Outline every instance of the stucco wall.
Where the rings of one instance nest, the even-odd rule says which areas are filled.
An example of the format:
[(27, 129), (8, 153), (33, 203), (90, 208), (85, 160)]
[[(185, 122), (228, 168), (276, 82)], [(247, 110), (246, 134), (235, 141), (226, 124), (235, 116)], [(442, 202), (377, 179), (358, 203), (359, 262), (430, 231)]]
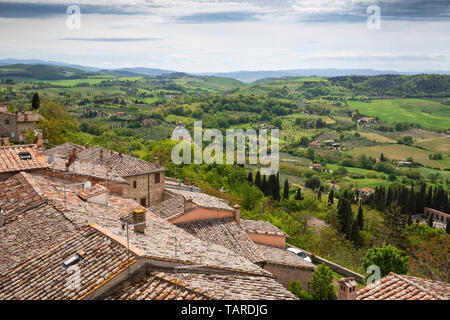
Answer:
[(247, 231), (247, 233), (251, 240), (255, 242), (272, 246), (279, 247), (284, 249), (285, 247), (285, 237), (276, 235), (259, 234), (253, 233), (248, 233)]
[(300, 281), (304, 290), (308, 290), (308, 283), (312, 276), (313, 271), (294, 267), (268, 263), (263, 268), (273, 274), (280, 283), (288, 289), (289, 282), (296, 280)]
[(179, 223), (183, 223), (193, 221), (211, 219), (216, 219), (229, 217), (233, 217), (233, 211), (225, 210), (212, 209), (202, 208), (197, 208), (187, 213), (182, 216), (170, 221), (170, 222), (174, 224)]

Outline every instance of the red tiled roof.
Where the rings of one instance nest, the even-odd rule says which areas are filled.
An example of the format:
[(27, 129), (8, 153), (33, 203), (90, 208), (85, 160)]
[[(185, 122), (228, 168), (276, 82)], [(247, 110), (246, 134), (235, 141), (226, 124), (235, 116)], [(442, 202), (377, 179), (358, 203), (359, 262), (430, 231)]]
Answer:
[(29, 173), (21, 172), (11, 177), (7, 180), (0, 182), (0, 207), (4, 211), (4, 215), (6, 222), (15, 215), (25, 211), (26, 210), (41, 204), (46, 201), (38, 188), (33, 185), (32, 177)]
[(264, 221), (248, 220), (241, 219), (240, 222), (241, 225), (244, 230), (249, 233), (263, 234), (274, 235), (289, 237), (288, 235), (278, 228), (269, 222)]
[(95, 184), (95, 185), (88, 189), (79, 191), (77, 194), (78, 194), (78, 196), (84, 200), (88, 199), (107, 192), (106, 188), (104, 186), (97, 184)]
[[(0, 146), (0, 173), (5, 173), (34, 170), (46, 168), (49, 167), (43, 154), (38, 152), (36, 145), (19, 145), (15, 146)], [(19, 157), (19, 153), (26, 152), (30, 153), (31, 159), (24, 160)]]
[(233, 218), (225, 218), (221, 219), (213, 219), (194, 221), (175, 225), (179, 227), (199, 238), (204, 241), (221, 245), (229, 249), (235, 253), (246, 258), (254, 263), (261, 262), (265, 260), (256, 246), (243, 229), (237, 224)]
[(357, 300), (449, 300), (450, 284), (443, 282), (425, 279), (403, 275), (399, 275), (394, 273), (391, 273), (379, 281), (378, 285), (376, 282), (365, 287), (357, 292)]
[[(274, 279), (266, 277), (260, 276), (229, 274), (209, 274), (198, 272), (192, 272), (180, 271), (179, 273), (171, 272), (153, 272), (136, 284), (114, 296), (114, 299), (122, 299), (153, 300), (159, 299), (165, 300), (179, 299), (192, 299), (202, 300), (206, 299), (221, 300), (298, 300), (295, 296)], [(178, 288), (178, 296), (176, 294)]]
[[(79, 232), (51, 249), (42, 253), (14, 270), (0, 275), (0, 300), (22, 299), (31, 300), (64, 300), (68, 299), (75, 300), (83, 299), (110, 281), (137, 261), (136, 257), (132, 255), (128, 258), (127, 249), (89, 225)], [(73, 272), (62, 268), (62, 263), (78, 253), (84, 258), (75, 265), (79, 271), (79, 283)]]

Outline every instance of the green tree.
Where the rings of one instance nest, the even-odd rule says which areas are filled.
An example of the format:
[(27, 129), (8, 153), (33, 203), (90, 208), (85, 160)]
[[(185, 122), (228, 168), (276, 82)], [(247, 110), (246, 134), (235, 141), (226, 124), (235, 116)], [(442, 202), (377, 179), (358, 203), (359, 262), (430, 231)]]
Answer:
[(253, 177), (252, 172), (249, 172), (248, 177), (247, 179), (250, 185), (254, 184), (253, 183)]
[(43, 116), (43, 120), (41, 118), (37, 127), (42, 131), (44, 139), (48, 139), (49, 143), (54, 145), (58, 145), (63, 143), (68, 139), (64, 136), (67, 132), (78, 129), (78, 124), (76, 120), (72, 118), (69, 114), (67, 107), (61, 106), (53, 102), (47, 101), (43, 101), (40, 106), (39, 113)]
[(364, 223), (363, 210), (361, 205), (360, 205), (358, 210), (357, 219), (356, 217), (357, 224), (360, 230), (363, 230)]
[(408, 256), (403, 255), (402, 251), (395, 247), (391, 245), (382, 244), (384, 245), (381, 247), (372, 247), (367, 251), (362, 264), (364, 269), (367, 270), (368, 266), (375, 265), (380, 268), (381, 276), (383, 277), (387, 275), (391, 272), (398, 274), (405, 274), (408, 270)]
[(334, 189), (331, 188), (330, 192), (328, 196), (328, 205), (330, 206), (334, 204)]
[(286, 178), (284, 185), (283, 194), (283, 198), (284, 200), (288, 200), (289, 198), (289, 183), (287, 179)]
[(349, 238), (351, 230), (353, 217), (350, 200), (346, 199), (347, 198), (343, 198), (339, 200), (338, 205), (338, 217), (340, 228), (340, 232), (344, 234)]
[(257, 171), (256, 175), (255, 176), (255, 184), (261, 191), (265, 191), (262, 188), (261, 176), (260, 171)]
[(295, 197), (295, 200), (302, 200), (301, 189), (302, 188), (298, 187)]
[(335, 291), (332, 283), (333, 279), (333, 273), (330, 268), (324, 265), (325, 264), (320, 264), (317, 269), (313, 273), (312, 278), (310, 282), (310, 289), (311, 295), (314, 300), (335, 300), (336, 298)]
[(33, 94), (32, 99), (32, 109), (34, 110), (38, 110), (40, 107), (40, 99), (38, 94), (37, 92)]
[(289, 282), (288, 290), (298, 297), (301, 300), (312, 300), (312, 296), (305, 290), (303, 290), (302, 284), (301, 282), (297, 280), (292, 280), (294, 281)]

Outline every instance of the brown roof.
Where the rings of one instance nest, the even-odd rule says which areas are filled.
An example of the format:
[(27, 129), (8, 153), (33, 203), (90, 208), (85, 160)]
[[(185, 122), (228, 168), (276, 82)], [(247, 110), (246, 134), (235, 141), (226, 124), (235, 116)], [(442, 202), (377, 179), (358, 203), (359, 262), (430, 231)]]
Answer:
[(107, 192), (107, 190), (104, 186), (97, 184), (95, 184), (95, 185), (88, 189), (79, 191), (77, 194), (81, 199), (86, 200), (88, 199)]
[(49, 160), (56, 158), (62, 158), (67, 159), (67, 158), (73, 151), (75, 148), (77, 151), (81, 151), (85, 148), (81, 146), (70, 142), (65, 143), (50, 149), (44, 151), (44, 155), (46, 156), (48, 162), (54, 162)]
[(202, 300), (206, 299), (225, 300), (297, 300), (297, 298), (274, 279), (260, 276), (228, 274), (215, 274), (180, 271), (180, 273), (166, 272), (152, 272), (149, 276), (133, 286), (115, 296), (116, 299), (130, 299), (147, 300), (160, 299), (169, 300), (174, 299), (178, 288), (178, 299), (195, 299)]
[(179, 224), (175, 224), (179, 227), (205, 241), (223, 246), (237, 254), (244, 257), (253, 262), (261, 262), (265, 260), (263, 256), (262, 256), (254, 242), (250, 239), (244, 230), (238, 225), (233, 218), (225, 218), (221, 219), (212, 219), (195, 221)]
[[(0, 173), (12, 173), (22, 171), (26, 171), (40, 169), (49, 167), (43, 154), (38, 152), (36, 145), (18, 145), (16, 146), (0, 146)], [(18, 154), (22, 152), (26, 152), (30, 154), (31, 159), (21, 159)]]
[(160, 203), (159, 205), (150, 207), (150, 211), (155, 214), (164, 219), (167, 219), (173, 216), (184, 213), (184, 198), (180, 195), (173, 196), (165, 192), (163, 197), (169, 197), (168, 199)]
[(0, 228), (0, 273), (10, 270), (32, 258), (41, 252), (48, 249), (72, 235), (77, 231), (74, 225), (64, 215), (49, 204), (42, 204), (41, 206), (31, 209), (24, 213), (17, 215), (13, 221)]
[(450, 292), (450, 284), (443, 282), (425, 279), (409, 276), (391, 273), (380, 280), (380, 284), (374, 283), (369, 285), (357, 292), (357, 299), (360, 300), (448, 300)]
[(282, 236), (289, 237), (288, 235), (278, 228), (269, 222), (264, 221), (248, 220), (241, 219), (240, 223), (244, 230), (249, 233), (263, 234), (276, 235)]
[[(76, 234), (49, 250), (44, 252), (10, 272), (4, 273), (0, 276), (0, 300), (22, 299), (33, 300), (48, 300), (83, 299), (106, 283), (110, 281), (137, 261), (135, 256), (131, 254), (128, 260), (127, 249), (92, 227), (88, 226)], [(75, 265), (79, 271), (80, 282), (76, 281), (76, 273), (70, 269), (63, 268), (62, 263), (78, 253), (83, 259)]]
[(203, 193), (176, 189), (167, 187), (166, 190), (171, 193), (177, 195), (181, 195), (187, 200), (192, 201), (193, 204), (203, 208), (218, 209), (224, 210), (233, 211), (233, 210), (228, 204), (225, 200)]
[(261, 253), (265, 256), (267, 262), (274, 264), (278, 264), (288, 266), (296, 267), (304, 269), (308, 269), (312, 271), (318, 268), (313, 264), (305, 260), (298, 256), (294, 253), (282, 248), (260, 244), (256, 244)]
[[(117, 152), (96, 146), (86, 148), (78, 153), (78, 159), (82, 162), (93, 162), (97, 164), (103, 164), (112, 167), (115, 173), (122, 177), (126, 177), (139, 175), (160, 172), (168, 170), (168, 169), (160, 165), (158, 165), (135, 158), (128, 155), (122, 154), (121, 155)], [(101, 152), (103, 152), (103, 160), (100, 159)]]
[(39, 188), (33, 186), (31, 182), (33, 178), (29, 173), (21, 172), (11, 177), (7, 180), (0, 182), (0, 207), (4, 212), (4, 216), (7, 224), (9, 219), (11, 219), (17, 214), (25, 211), (30, 208), (35, 207), (45, 202), (43, 195)]

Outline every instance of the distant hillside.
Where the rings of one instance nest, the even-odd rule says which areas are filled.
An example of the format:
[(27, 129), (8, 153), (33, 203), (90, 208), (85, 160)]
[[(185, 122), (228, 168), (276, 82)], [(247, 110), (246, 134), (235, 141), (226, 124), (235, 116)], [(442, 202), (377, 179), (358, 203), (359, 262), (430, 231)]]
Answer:
[[(233, 78), (241, 81), (245, 83), (249, 83), (266, 78), (278, 78), (290, 76), (303, 77), (310, 77), (314, 76), (321, 77), (356, 76), (374, 76), (387, 74), (400, 75), (412, 75), (417, 73), (411, 72), (385, 71), (366, 69), (295, 69), (293, 70), (263, 71), (243, 71), (224, 73), (206, 73), (206, 75), (210, 75)], [(448, 74), (450, 72), (440, 71), (435, 72), (436, 73)]]
[(122, 68), (118, 69), (114, 69), (110, 71), (129, 72), (136, 74), (145, 75), (147, 75), (156, 76), (166, 74), (174, 73), (175, 71), (166, 70), (162, 69), (150, 68)]
[(61, 66), (66, 67), (73, 68), (88, 72), (94, 72), (99, 70), (99, 68), (90, 67), (86, 66), (79, 65), (66, 63), (62, 62), (48, 61), (33, 59), (14, 59), (8, 58), (10, 59), (0, 59), (0, 66), (7, 65), (18, 64), (39, 65)]
[(37, 65), (19, 64), (14, 64), (12, 65), (5, 65), (0, 67), (0, 79), (15, 78), (33, 79), (42, 80), (51, 80), (74, 79), (91, 76), (93, 74), (78, 69), (66, 67), (45, 65), (35, 64)]

